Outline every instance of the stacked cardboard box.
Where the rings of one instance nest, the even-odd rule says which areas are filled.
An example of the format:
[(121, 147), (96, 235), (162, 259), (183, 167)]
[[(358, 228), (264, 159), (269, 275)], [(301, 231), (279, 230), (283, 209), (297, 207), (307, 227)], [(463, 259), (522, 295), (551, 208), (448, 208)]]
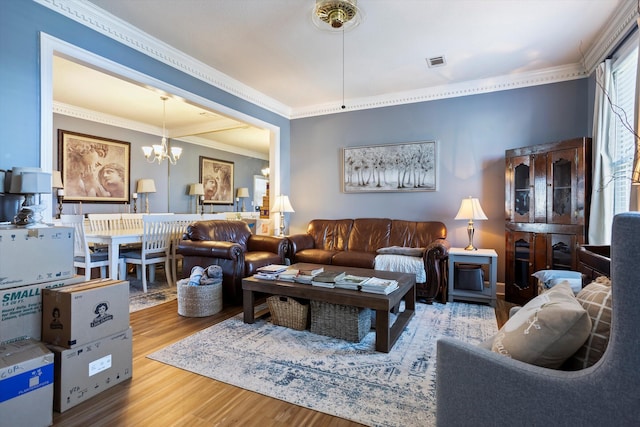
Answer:
[(36, 340), (26, 339), (0, 345), (0, 424), (4, 426), (31, 426), (35, 427), (51, 425), (53, 421), (52, 412), (54, 372), (54, 356), (43, 344)]
[(62, 412), (90, 398), (119, 383), (132, 377), (132, 333), (129, 323), (129, 283), (125, 281), (111, 280), (95, 280), (61, 288), (43, 289), (42, 296), (43, 311), (42, 332), (42, 339), (55, 356), (55, 373), (53, 406), (56, 411)]

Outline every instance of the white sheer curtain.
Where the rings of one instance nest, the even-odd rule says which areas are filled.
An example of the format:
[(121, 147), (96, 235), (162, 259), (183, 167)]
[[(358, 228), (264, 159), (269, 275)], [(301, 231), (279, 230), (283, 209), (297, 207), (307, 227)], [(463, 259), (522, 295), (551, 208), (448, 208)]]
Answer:
[[(629, 211), (640, 211), (640, 205), (640, 141), (638, 137), (640, 134), (640, 103), (638, 102), (640, 99), (640, 51), (638, 57), (638, 65), (636, 73), (636, 91), (635, 95), (636, 105), (634, 117), (634, 124), (635, 142), (636, 146), (633, 167), (632, 183), (631, 188)], [(640, 18), (637, 18), (637, 23), (639, 29), (640, 27)], [(638, 44), (640, 50), (640, 37), (638, 37)]]
[(590, 211), (588, 238), (589, 244), (596, 245), (608, 245), (611, 241), (611, 228), (613, 217), (614, 186), (610, 185), (613, 175), (611, 168), (613, 157), (610, 149), (613, 145), (613, 138), (611, 126), (611, 110), (608, 99), (613, 84), (611, 73), (611, 61), (607, 60), (597, 66), (596, 73), (596, 86), (594, 112), (592, 149), (593, 161), (592, 189)]

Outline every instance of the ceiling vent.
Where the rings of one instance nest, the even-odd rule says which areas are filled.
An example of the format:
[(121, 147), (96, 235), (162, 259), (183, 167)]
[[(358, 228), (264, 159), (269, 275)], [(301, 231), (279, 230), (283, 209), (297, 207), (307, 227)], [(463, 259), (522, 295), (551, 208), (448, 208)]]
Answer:
[(444, 57), (445, 56), (437, 56), (435, 57), (427, 58), (426, 60), (429, 68), (437, 67), (446, 65), (446, 61)]

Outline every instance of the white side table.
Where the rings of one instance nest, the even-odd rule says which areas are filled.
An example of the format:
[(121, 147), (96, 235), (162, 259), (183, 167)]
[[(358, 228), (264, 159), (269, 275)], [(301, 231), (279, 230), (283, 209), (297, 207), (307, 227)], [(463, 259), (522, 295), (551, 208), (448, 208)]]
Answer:
[[(488, 302), (492, 307), (496, 306), (497, 261), (497, 254), (495, 250), (491, 249), (479, 249), (472, 251), (466, 250), (463, 248), (450, 248), (449, 253), (449, 263), (448, 286), (447, 301), (451, 303), (454, 299), (478, 302)], [(489, 269), (489, 287), (483, 287), (482, 291), (458, 289), (454, 289), (455, 277), (455, 263), (462, 263), (484, 265), (488, 265)]]

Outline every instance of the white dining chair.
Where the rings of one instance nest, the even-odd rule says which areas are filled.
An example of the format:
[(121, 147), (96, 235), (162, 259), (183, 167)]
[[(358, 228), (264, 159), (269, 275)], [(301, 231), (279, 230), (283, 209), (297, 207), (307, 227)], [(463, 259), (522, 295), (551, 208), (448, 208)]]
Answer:
[(179, 262), (182, 258), (182, 255), (176, 253), (177, 246), (187, 229), (188, 225), (194, 222), (202, 220), (202, 215), (198, 214), (175, 214), (173, 218), (173, 227), (170, 252), (170, 261), (171, 277), (172, 283), (177, 283), (178, 277), (178, 268)]
[(60, 217), (62, 226), (73, 227), (74, 231), (74, 268), (84, 268), (85, 272), (85, 280), (91, 280), (91, 268), (100, 267), (100, 278), (107, 278), (107, 267), (109, 264), (108, 253), (104, 252), (93, 252), (89, 247), (85, 238), (84, 219), (84, 215), (66, 215), (64, 214)]
[(121, 225), (123, 229), (141, 229), (143, 226), (143, 213), (121, 213)]
[(87, 216), (89, 221), (90, 229), (93, 232), (117, 230), (122, 228), (122, 219), (121, 214), (117, 213), (118, 214), (88, 214)]
[[(143, 218), (143, 229), (142, 244), (140, 249), (124, 252), (123, 257), (125, 264), (136, 264), (136, 269), (142, 279), (143, 291), (147, 293), (147, 282), (155, 282), (155, 264), (164, 262), (167, 282), (170, 282), (170, 267), (169, 263), (170, 255), (171, 239), (173, 228), (172, 219), (174, 215), (145, 215)], [(149, 268), (149, 273), (147, 281), (147, 265)]]

